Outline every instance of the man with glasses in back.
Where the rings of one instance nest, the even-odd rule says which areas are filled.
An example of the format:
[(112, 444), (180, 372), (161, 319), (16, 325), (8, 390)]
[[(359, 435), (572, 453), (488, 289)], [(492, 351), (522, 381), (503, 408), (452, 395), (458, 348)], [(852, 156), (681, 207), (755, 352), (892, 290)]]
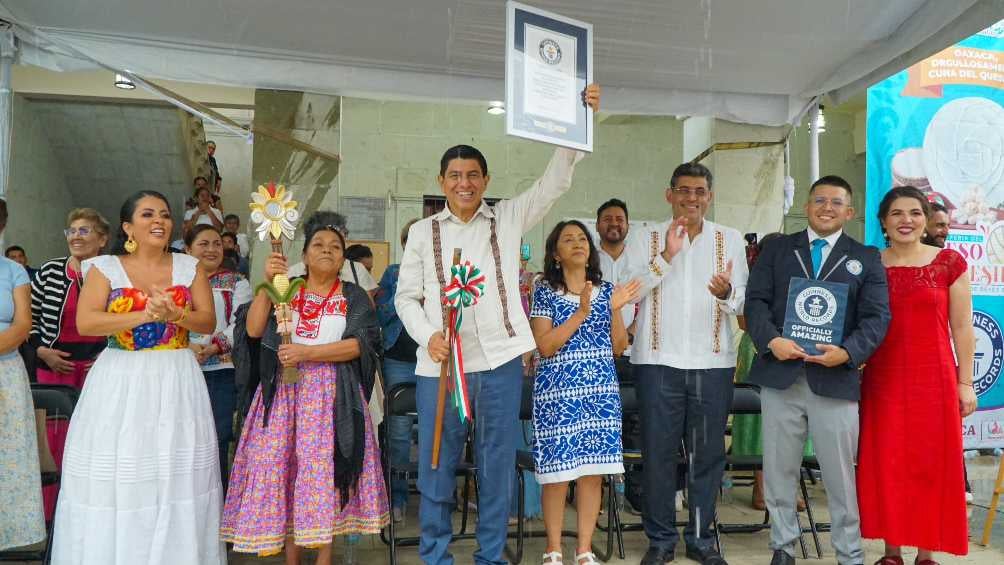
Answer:
[(650, 544), (641, 565), (661, 565), (674, 559), (678, 537), (674, 504), (677, 484), (679, 446), (684, 440), (689, 456), (687, 476), (689, 519), (684, 534), (687, 557), (705, 565), (727, 565), (715, 547), (712, 525), (725, 462), (724, 430), (732, 398), (736, 354), (733, 337), (733, 318), (742, 312), (747, 278), (744, 240), (737, 230), (711, 222), (704, 217), (712, 200), (712, 174), (705, 166), (688, 162), (675, 168), (666, 194), (674, 219), (633, 231), (626, 250), (630, 266), (623, 273), (620, 283), (636, 279), (643, 282), (632, 355), (642, 429), (643, 481), (643, 525)]
[[(796, 486), (802, 464), (803, 446), (810, 432), (821, 469), (831, 520), (831, 539), (839, 565), (858, 565), (864, 562), (857, 501), (855, 462), (858, 449), (860, 382), (860, 368), (883, 340), (890, 318), (886, 274), (877, 248), (861, 244), (843, 232), (844, 225), (854, 217), (851, 186), (844, 179), (833, 175), (820, 178), (811, 187), (805, 209), (808, 221), (808, 229), (770, 241), (759, 254), (750, 274), (745, 307), (746, 326), (758, 352), (747, 380), (761, 386), (765, 498), (771, 521), (770, 547), (774, 550), (771, 565), (794, 565), (794, 545), (802, 533), (796, 510)], [(819, 344), (816, 351), (808, 351), (781, 335), (787, 309), (789, 282), (799, 277), (846, 284), (848, 291), (841, 345)]]

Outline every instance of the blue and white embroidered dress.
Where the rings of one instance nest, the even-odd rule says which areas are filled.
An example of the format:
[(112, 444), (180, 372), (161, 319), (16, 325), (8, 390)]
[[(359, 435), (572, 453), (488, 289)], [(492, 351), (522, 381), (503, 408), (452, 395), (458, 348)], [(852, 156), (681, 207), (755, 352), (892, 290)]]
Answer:
[[(590, 314), (574, 334), (553, 356), (540, 358), (534, 385), (533, 400), (534, 453), (537, 481), (542, 484), (569, 481), (582, 476), (624, 473), (621, 432), (622, 413), (611, 338), (611, 306), (612, 284), (604, 282), (600, 287), (593, 289)], [(555, 327), (568, 320), (578, 310), (580, 299), (578, 295), (557, 293), (544, 281), (535, 287), (531, 317), (548, 318)]]

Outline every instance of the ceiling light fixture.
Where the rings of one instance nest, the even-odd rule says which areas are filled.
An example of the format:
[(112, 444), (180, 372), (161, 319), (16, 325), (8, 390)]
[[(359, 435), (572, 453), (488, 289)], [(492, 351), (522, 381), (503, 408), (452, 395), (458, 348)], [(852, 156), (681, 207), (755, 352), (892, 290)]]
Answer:
[(132, 90), (136, 88), (135, 83), (125, 76), (121, 74), (116, 73), (115, 76), (114, 86), (121, 89), (128, 90)]
[[(817, 131), (820, 133), (824, 133), (826, 130), (826, 121), (824, 113), (824, 106), (820, 104), (818, 107), (818, 111), (816, 117), (816, 121)], [(811, 124), (809, 129), (811, 130)]]
[(500, 115), (505, 113), (505, 105), (503, 101), (489, 101), (489, 107), (487, 112), (492, 115)]

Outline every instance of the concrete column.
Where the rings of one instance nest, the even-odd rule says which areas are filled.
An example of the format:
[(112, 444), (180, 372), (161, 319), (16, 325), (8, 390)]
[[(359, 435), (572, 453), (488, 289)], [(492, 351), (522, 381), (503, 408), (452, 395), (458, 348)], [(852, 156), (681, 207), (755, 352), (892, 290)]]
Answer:
[[(284, 185), (293, 191), (301, 213), (301, 221), (297, 228), (297, 238), (286, 251), (291, 263), (299, 261), (302, 247), (302, 222), (317, 209), (330, 209), (338, 211), (338, 196), (337, 177), (339, 170), (338, 163), (262, 135), (256, 135), (253, 142), (252, 183), (245, 201), (250, 202), (250, 191), (271, 181)], [(337, 155), (340, 149), (341, 97), (289, 91), (256, 90), (254, 122), (286, 133), (298, 140)], [(263, 261), (270, 251), (269, 245), (256, 239), (253, 227), (248, 225), (254, 239), (251, 278), (255, 283), (261, 280)]]
[[(784, 161), (784, 145), (778, 145), (748, 149), (717, 149), (701, 161), (714, 175), (713, 197), (708, 216), (713, 221), (736, 229), (743, 233), (756, 232), (761, 235), (782, 229)], [(688, 118), (684, 123), (684, 158), (691, 160), (716, 143), (779, 141), (783, 136), (786, 128), (748, 125), (710, 118)]]

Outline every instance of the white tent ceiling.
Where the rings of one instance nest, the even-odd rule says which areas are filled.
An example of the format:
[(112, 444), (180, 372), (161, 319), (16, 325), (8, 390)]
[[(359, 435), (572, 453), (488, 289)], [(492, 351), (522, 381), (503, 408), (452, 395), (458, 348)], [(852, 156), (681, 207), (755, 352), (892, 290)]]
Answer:
[[(504, 0), (195, 0), (0, 0), (0, 17), (13, 21), (22, 43), (21, 62), (61, 70), (101, 66), (129, 70), (146, 78), (311, 91), (346, 95), (483, 102), (504, 97)], [(605, 87), (604, 109), (617, 113), (716, 116), (737, 121), (777, 125), (797, 120), (815, 95), (829, 94), (838, 100), (1004, 18), (1004, 0), (524, 0), (531, 4), (594, 23), (594, 79)]]

